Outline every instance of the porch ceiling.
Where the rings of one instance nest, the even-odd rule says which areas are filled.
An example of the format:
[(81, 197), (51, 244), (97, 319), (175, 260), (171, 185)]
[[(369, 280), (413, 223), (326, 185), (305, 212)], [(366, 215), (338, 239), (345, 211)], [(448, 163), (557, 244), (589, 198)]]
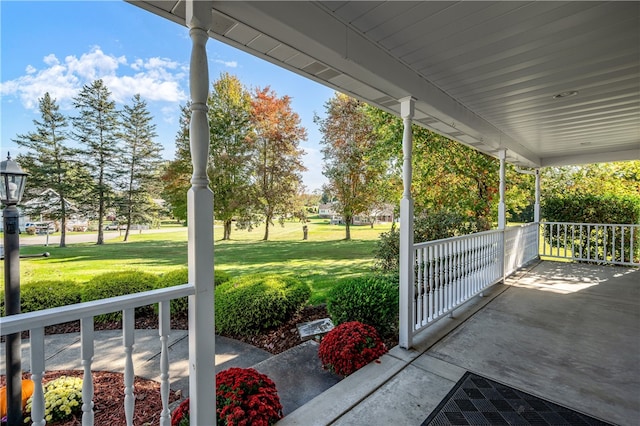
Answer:
[[(508, 149), (507, 160), (520, 166), (534, 167), (635, 159), (640, 159), (640, 2), (543, 2), (339, 1), (253, 1), (210, 1), (214, 21), (209, 36), (398, 115), (400, 110), (398, 99), (408, 96), (416, 97), (416, 123), (494, 156), (499, 148)], [(185, 25), (185, 0), (133, 1), (133, 4)], [(578, 94), (557, 98), (553, 96), (573, 91)]]

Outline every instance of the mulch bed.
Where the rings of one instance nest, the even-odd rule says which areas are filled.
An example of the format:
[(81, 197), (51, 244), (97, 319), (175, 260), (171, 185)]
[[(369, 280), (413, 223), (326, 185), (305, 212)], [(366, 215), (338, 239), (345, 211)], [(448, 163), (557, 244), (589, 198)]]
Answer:
[[(124, 407), (124, 381), (122, 373), (95, 371), (92, 373), (94, 384), (94, 417), (96, 425), (126, 425)], [(135, 404), (134, 415), (134, 425), (159, 425), (160, 415), (162, 408), (160, 392), (160, 383), (135, 376), (134, 385)], [(82, 378), (84, 372), (76, 370), (57, 370), (44, 373), (43, 382), (45, 383), (62, 376)], [(82, 413), (68, 420), (52, 423), (46, 423), (57, 426), (80, 426), (82, 422)], [(179, 399), (179, 395), (170, 391), (169, 404)], [(5, 385), (5, 376), (0, 376), (0, 387)], [(24, 379), (30, 378), (30, 374), (25, 374)], [(28, 425), (32, 423), (24, 423)]]

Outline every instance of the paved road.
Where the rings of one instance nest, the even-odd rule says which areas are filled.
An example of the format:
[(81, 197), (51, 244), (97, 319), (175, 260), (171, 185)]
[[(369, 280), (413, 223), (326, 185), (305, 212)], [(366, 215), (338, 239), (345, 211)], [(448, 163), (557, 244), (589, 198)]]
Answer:
[[(97, 242), (97, 232), (87, 232), (81, 234), (75, 233), (66, 235), (66, 244), (70, 244), (88, 242)], [(20, 246), (45, 246), (47, 243), (47, 235), (38, 235), (34, 236), (24, 237), (20, 239)], [(187, 227), (176, 227), (174, 228), (167, 228), (144, 230), (141, 233), (163, 233), (184, 230), (186, 235)], [(117, 238), (124, 235), (125, 231), (104, 231), (104, 238), (105, 240)], [(48, 246), (55, 246), (59, 244), (60, 240), (60, 232), (57, 232), (48, 236)], [(141, 231), (136, 230), (132, 230), (131, 235), (137, 234)]]

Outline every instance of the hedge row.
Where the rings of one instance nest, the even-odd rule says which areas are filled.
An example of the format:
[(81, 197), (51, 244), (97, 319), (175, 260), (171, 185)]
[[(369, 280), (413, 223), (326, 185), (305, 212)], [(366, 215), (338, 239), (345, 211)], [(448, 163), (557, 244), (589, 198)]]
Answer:
[[(232, 278), (222, 271), (216, 271), (215, 308), (216, 332), (228, 335), (249, 335), (278, 326), (290, 318), (305, 305), (311, 294), (311, 289), (307, 284), (293, 277), (270, 274), (255, 274)], [(84, 283), (60, 281), (47, 281), (26, 283), (21, 288), (21, 311), (27, 312), (113, 297), (183, 284), (189, 280), (186, 267), (160, 275), (139, 271), (113, 272), (99, 275)], [(398, 315), (398, 276), (377, 274), (338, 281), (329, 294), (327, 308), (331, 317), (336, 325), (347, 322), (357, 321), (373, 326), (383, 337), (397, 333)], [(188, 308), (187, 297), (170, 301), (172, 315), (186, 314)], [(94, 317), (97, 323), (121, 320), (121, 311)], [(149, 315), (157, 306), (145, 306), (136, 309), (138, 315)], [(4, 292), (0, 290), (0, 314), (4, 315)]]
[[(111, 272), (96, 276), (87, 282), (81, 283), (72, 281), (50, 280), (25, 283), (20, 286), (21, 309), (23, 313), (68, 305), (162, 288), (188, 283), (188, 273), (186, 267), (160, 275), (137, 271)], [(186, 313), (188, 308), (187, 297), (172, 301), (171, 306), (172, 314)], [(227, 272), (215, 270), (215, 285), (229, 281), (230, 277)], [(121, 313), (114, 313), (96, 317), (96, 322), (117, 320), (121, 318)], [(0, 289), (0, 316), (5, 316), (5, 306), (4, 289)], [(138, 313), (148, 313), (149, 307), (137, 309)]]

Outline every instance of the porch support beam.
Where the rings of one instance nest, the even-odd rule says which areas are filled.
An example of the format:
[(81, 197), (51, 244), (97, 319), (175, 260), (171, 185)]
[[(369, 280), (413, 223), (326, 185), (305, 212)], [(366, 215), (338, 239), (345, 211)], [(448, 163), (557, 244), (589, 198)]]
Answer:
[(403, 193), (400, 205), (400, 252), (399, 267), (400, 277), (399, 296), (400, 300), (399, 309), (399, 346), (408, 350), (412, 345), (413, 327), (413, 247), (413, 230), (414, 204), (411, 194), (412, 172), (412, 119), (414, 115), (415, 98), (407, 97), (400, 100), (401, 104), (401, 115), (404, 126), (402, 146), (403, 146)]
[(540, 183), (540, 168), (535, 169), (535, 193), (534, 216), (534, 222), (539, 223), (540, 221), (540, 197), (541, 193), (540, 188), (541, 190)]
[(498, 151), (498, 155), (500, 162), (500, 175), (499, 192), (498, 219), (498, 229), (504, 230), (506, 226), (505, 192), (506, 185), (505, 176), (505, 171), (506, 149), (502, 149)]
[(192, 42), (190, 69), (191, 118), (190, 125), (190, 148), (193, 166), (192, 185), (187, 194), (188, 226), (188, 270), (189, 282), (195, 286), (195, 294), (189, 297), (189, 375), (190, 423), (197, 425), (214, 424), (216, 411), (215, 402), (214, 276), (213, 223), (213, 193), (208, 185), (207, 166), (209, 151), (209, 126), (207, 112), (207, 102), (209, 83), (206, 47), (212, 16), (209, 3), (193, 0), (187, 0), (186, 5), (186, 22)]

